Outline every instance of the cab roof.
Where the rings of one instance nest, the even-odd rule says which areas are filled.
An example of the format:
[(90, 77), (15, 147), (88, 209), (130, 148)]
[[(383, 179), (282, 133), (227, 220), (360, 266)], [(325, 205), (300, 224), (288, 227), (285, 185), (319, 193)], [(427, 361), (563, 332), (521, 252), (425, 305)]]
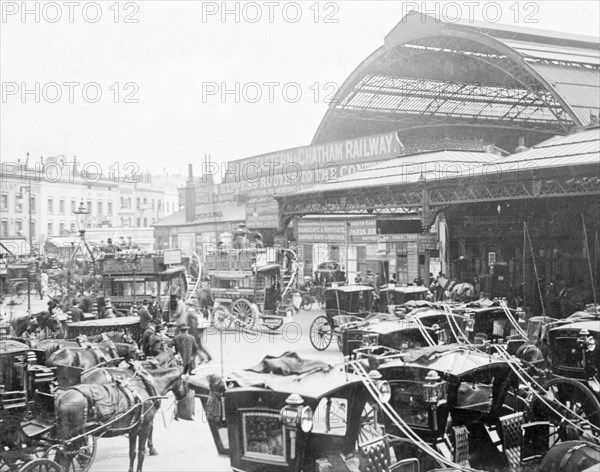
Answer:
[(550, 331), (551, 333), (563, 331), (574, 330), (578, 330), (587, 329), (591, 333), (600, 333), (600, 319), (591, 320), (575, 321), (567, 323), (557, 327), (552, 328)]
[(404, 360), (393, 361), (385, 364), (379, 367), (380, 370), (386, 370), (391, 368), (406, 367), (433, 370), (439, 373), (459, 377), (480, 370), (490, 368), (500, 368), (511, 369), (506, 361), (502, 360), (481, 352), (459, 344), (450, 344), (448, 345), (427, 347), (410, 351)]
[(367, 285), (342, 285), (337, 287), (330, 287), (326, 288), (326, 291), (338, 291), (346, 293), (349, 293), (365, 291), (373, 291), (374, 287)]

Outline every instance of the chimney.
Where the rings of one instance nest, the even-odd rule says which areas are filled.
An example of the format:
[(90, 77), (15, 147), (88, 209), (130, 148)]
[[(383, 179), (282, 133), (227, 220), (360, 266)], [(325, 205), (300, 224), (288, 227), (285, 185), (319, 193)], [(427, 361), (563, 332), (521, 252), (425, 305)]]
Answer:
[(193, 167), (192, 163), (189, 163), (188, 166), (188, 183), (193, 183), (194, 180), (193, 175)]
[(28, 166), (28, 165), (30, 154), (28, 151), (26, 155), (25, 167), (27, 170)]
[(525, 147), (525, 139), (522, 135), (520, 138), (519, 136), (519, 144), (517, 148), (515, 149), (515, 153), (519, 153), (527, 150), (527, 147)]

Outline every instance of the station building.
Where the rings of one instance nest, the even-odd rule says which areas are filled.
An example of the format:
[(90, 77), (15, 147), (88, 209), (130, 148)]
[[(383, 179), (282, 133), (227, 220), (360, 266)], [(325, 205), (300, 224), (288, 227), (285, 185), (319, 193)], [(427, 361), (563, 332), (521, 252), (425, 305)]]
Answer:
[[(361, 62), (340, 87), (315, 134), (311, 145), (230, 162), (222, 184), (212, 185), (208, 205), (234, 205), (239, 213), (244, 207), (247, 227), (284, 235), (298, 247), (306, 275), (323, 259), (335, 259), (345, 266), (350, 278), (371, 268), (383, 279), (395, 274), (399, 282), (441, 271), (457, 279), (472, 279), (482, 291), (506, 296), (511, 287), (535, 287), (528, 279), (562, 280), (569, 285), (591, 278), (583, 273), (596, 239), (599, 218), (598, 117), (600, 110), (600, 38), (495, 24), (471, 22), (447, 23), (415, 11), (405, 16), (385, 37), (383, 45)], [(584, 225), (588, 250), (584, 251), (582, 236)]]

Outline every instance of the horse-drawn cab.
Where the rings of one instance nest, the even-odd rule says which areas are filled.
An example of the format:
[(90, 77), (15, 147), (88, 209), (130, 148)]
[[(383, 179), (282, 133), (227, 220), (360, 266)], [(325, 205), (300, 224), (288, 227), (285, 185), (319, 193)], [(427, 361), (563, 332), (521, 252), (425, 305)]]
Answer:
[(346, 280), (346, 276), (345, 272), (341, 270), (341, 267), (338, 263), (331, 261), (319, 263), (314, 273), (314, 282), (310, 288), (310, 295), (318, 302), (321, 309), (325, 309), (325, 289), (332, 286), (334, 284), (343, 284)]
[[(398, 459), (390, 455), (389, 444), (377, 419), (375, 399), (364, 386), (362, 376), (348, 372), (344, 366), (332, 367), (320, 361), (305, 361), (290, 352), (278, 358), (265, 358), (260, 365), (224, 379), (221, 387), (208, 392), (209, 379), (190, 379), (190, 386), (201, 398), (220, 453), (229, 455), (232, 469), (245, 472), (314, 471), (356, 472), (369, 470), (378, 471), (401, 470), (393, 468)], [(376, 382), (378, 400), (386, 402), (390, 391), (386, 382)], [(376, 447), (388, 462), (380, 467), (367, 468), (368, 463), (372, 464)]]
[(362, 323), (346, 324), (342, 330), (342, 343), (344, 355), (352, 354), (355, 349), (381, 346), (388, 347), (401, 352), (410, 349), (460, 342), (465, 342), (468, 336), (467, 332), (468, 318), (464, 316), (447, 311), (430, 308), (422, 308), (413, 310), (407, 315), (400, 316), (387, 314), (370, 314)]
[[(391, 398), (388, 405), (395, 411), (395, 417), (385, 416), (383, 422), (388, 433), (426, 443), (446, 460), (464, 467), (498, 470), (499, 463), (514, 466), (513, 459), (519, 461), (526, 456), (539, 456), (537, 448), (530, 445), (537, 433), (537, 424), (525, 424), (523, 410), (525, 405), (517, 396), (518, 382), (508, 361), (500, 359), (458, 344), (444, 346), (429, 347), (396, 355), (380, 364), (378, 370), (391, 387)], [(421, 470), (429, 470), (436, 467), (429, 456), (420, 457)], [(367, 356), (371, 369), (377, 365), (372, 356)], [(396, 451), (402, 456), (404, 452)]]
[[(426, 287), (413, 285), (405, 286), (400, 286), (393, 284), (389, 284), (381, 287), (380, 290), (380, 311), (393, 314), (396, 310), (410, 301), (417, 301), (426, 300), (429, 293), (429, 291)], [(412, 308), (419, 305), (417, 302), (410, 307)]]
[(469, 330), (472, 334), (472, 338), (470, 342), (476, 345), (485, 345), (488, 343), (492, 345), (501, 345), (508, 346), (511, 353), (513, 353), (526, 341), (527, 337), (524, 315), (524, 312), (507, 307), (503, 300), (497, 300), (493, 301), (485, 300), (480, 303), (473, 303), (454, 308), (453, 311), (464, 314), (470, 318), (469, 326)]
[(330, 288), (325, 289), (325, 309), (326, 315), (317, 317), (310, 326), (309, 332), (310, 340), (314, 348), (321, 351), (327, 349), (331, 343), (334, 336), (336, 337), (340, 348), (341, 348), (341, 333), (344, 325), (356, 322), (361, 321), (371, 313), (373, 305), (374, 293), (374, 287), (366, 285), (357, 285), (339, 286), (335, 283)]

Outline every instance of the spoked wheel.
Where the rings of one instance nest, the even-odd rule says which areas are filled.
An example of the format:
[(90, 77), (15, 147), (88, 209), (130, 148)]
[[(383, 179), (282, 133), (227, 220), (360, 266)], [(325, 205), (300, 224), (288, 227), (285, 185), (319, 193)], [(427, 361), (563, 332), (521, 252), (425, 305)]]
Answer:
[(233, 318), (238, 323), (240, 327), (248, 329), (254, 326), (255, 320), (251, 304), (248, 300), (244, 299), (238, 299), (233, 303), (231, 310)]
[(42, 459), (35, 459), (29, 462), (20, 468), (17, 472), (66, 472), (62, 466), (50, 459), (40, 458)]
[(367, 401), (362, 411), (359, 426), (357, 442), (357, 448), (372, 440), (383, 435), (384, 430), (382, 426), (379, 422), (379, 415), (378, 406), (370, 401)]
[(541, 420), (550, 421), (555, 427), (550, 438), (550, 445), (563, 441), (581, 438), (583, 434), (600, 437), (600, 403), (591, 391), (582, 383), (574, 379), (558, 377), (550, 380), (542, 387), (548, 392), (544, 396), (547, 402), (553, 409), (536, 397), (532, 404), (532, 410), (535, 420)]
[(97, 448), (97, 439), (92, 436), (87, 436), (78, 441), (73, 445), (74, 451), (67, 453), (68, 462), (68, 466), (65, 467), (65, 472), (88, 472), (91, 467), (95, 457)]
[(313, 304), (313, 300), (311, 296), (309, 295), (304, 295), (302, 298), (302, 304), (301, 308), (306, 311), (310, 311), (312, 308)]
[(222, 306), (218, 306), (213, 309), (211, 313), (211, 323), (216, 329), (220, 331), (228, 329), (231, 325), (232, 321), (232, 316), (230, 312), (226, 307)]
[(315, 349), (322, 351), (328, 348), (332, 341), (333, 335), (333, 326), (325, 316), (318, 316), (312, 323), (309, 330), (309, 334), (311, 343)]

